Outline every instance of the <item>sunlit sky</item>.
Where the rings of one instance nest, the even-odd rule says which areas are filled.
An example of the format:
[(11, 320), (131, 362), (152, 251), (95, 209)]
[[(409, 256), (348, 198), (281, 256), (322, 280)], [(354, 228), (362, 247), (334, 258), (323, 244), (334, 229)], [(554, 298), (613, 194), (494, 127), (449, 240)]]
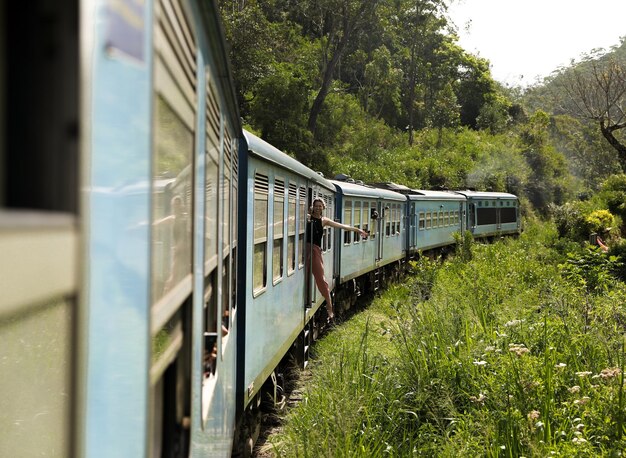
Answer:
[(549, 75), (560, 66), (569, 64), (572, 59), (577, 59), (584, 53), (588, 53), (595, 48), (608, 48), (619, 44), (621, 36), (626, 36), (626, 0), (452, 0), (448, 14), (457, 27), (460, 38), (459, 44), (467, 51), (487, 59), (491, 62), (491, 69), (493, 78), (505, 84), (528, 86)]

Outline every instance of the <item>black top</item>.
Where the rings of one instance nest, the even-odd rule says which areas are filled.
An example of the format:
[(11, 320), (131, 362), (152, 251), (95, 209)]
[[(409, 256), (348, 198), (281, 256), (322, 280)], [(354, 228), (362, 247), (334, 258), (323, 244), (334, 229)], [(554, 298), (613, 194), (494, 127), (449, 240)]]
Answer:
[(323, 235), (323, 229), (322, 220), (317, 218), (311, 217), (307, 224), (306, 231), (306, 236), (308, 241), (313, 243), (321, 248), (322, 239)]

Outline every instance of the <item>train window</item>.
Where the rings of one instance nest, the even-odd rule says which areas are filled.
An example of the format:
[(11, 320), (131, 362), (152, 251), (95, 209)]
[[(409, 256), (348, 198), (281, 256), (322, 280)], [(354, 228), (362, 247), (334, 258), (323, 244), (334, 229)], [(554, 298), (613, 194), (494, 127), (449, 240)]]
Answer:
[(191, 272), (192, 206), (191, 191), (193, 183), (193, 155), (195, 142), (197, 75), (196, 59), (197, 51), (194, 33), (183, 10), (178, 8), (170, 14), (165, 11), (167, 7), (160, 1), (155, 11), (157, 18), (154, 34), (155, 57), (153, 74), (154, 84), (153, 143), (152, 270), (152, 298), (155, 303), (180, 284)]
[(479, 208), (477, 214), (477, 225), (488, 225), (497, 223), (497, 209), (493, 208)]
[(217, 304), (214, 284), (215, 280), (215, 271), (205, 278), (204, 289), (204, 313), (203, 317), (204, 325), (204, 331), (203, 372), (204, 380), (215, 374), (217, 358), (217, 341), (218, 335)]
[(517, 215), (516, 210), (515, 208), (507, 207), (509, 208), (504, 208), (500, 210), (500, 222), (503, 223), (513, 223), (517, 221)]
[(374, 215), (378, 215), (376, 202), (371, 202), (370, 219), (370, 234), (369, 239), (375, 239), (376, 237), (377, 221), (378, 216), (375, 217), (377, 218), (373, 218)]
[[(348, 225), (352, 225), (352, 200), (345, 200), (344, 207), (344, 214), (343, 223)], [(352, 240), (351, 237), (352, 232), (348, 231), (342, 230), (344, 235), (343, 237), (344, 241), (344, 244), (350, 244)]]
[(299, 189), (299, 193), (298, 197), (299, 201), (299, 217), (298, 234), (298, 251), (299, 267), (301, 270), (304, 266), (305, 260), (305, 251), (304, 247), (305, 243), (305, 232), (307, 216), (306, 205), (307, 202), (306, 187), (302, 185)]
[(234, 152), (232, 155), (232, 168), (231, 191), (231, 246), (231, 254), (232, 258), (231, 265), (231, 308), (236, 308), (237, 302), (237, 269), (238, 265), (237, 260), (237, 238), (238, 216), (238, 153), (238, 142), (231, 139), (228, 129), (225, 129), (225, 137)]
[(444, 213), (443, 211), (439, 211), (439, 225), (440, 227), (444, 227), (445, 225), (444, 217)]
[(391, 236), (395, 236), (396, 232), (397, 216), (397, 211), (396, 204), (392, 204), (391, 207), (391, 227), (390, 234)]
[(255, 295), (265, 288), (267, 283), (267, 254), (268, 210), (268, 177), (258, 173), (255, 175), (254, 196), (254, 218), (253, 225), (254, 229), (253, 236), (254, 241), (253, 268), (253, 291)]
[(86, 90), (79, 77), (79, 45), (79, 11), (84, 7), (78, 2), (17, 2), (3, 1), (0, 8), (0, 208), (8, 208), (78, 213), (79, 177), (79, 123), (79, 96)]
[[(154, 140), (155, 156), (154, 168), (156, 176), (153, 181), (152, 236), (152, 294), (153, 302), (157, 301), (181, 282), (185, 276), (191, 272), (191, 259), (190, 252), (192, 203), (191, 198), (191, 165), (193, 146), (193, 131), (173, 110), (164, 97), (157, 96), (155, 108), (155, 136)], [(177, 148), (171, 146), (171, 141), (176, 141)]]
[(292, 275), (295, 270), (296, 260), (295, 242), (296, 236), (296, 214), (297, 192), (297, 188), (295, 184), (291, 183), (289, 184), (288, 199), (288, 221), (287, 225), (288, 235), (287, 251), (288, 265), (288, 275)]
[(206, 161), (205, 168), (205, 252), (205, 276), (209, 274), (217, 265), (218, 241), (217, 237), (218, 231), (218, 194), (219, 172), (220, 126), (220, 115), (215, 88), (213, 84), (209, 81), (207, 84), (206, 107), (206, 140), (205, 155)]
[(370, 206), (367, 202), (363, 202), (363, 216), (362, 214), (363, 222), (363, 229), (364, 231), (369, 233), (371, 225), (371, 213), (369, 210)]
[(395, 235), (399, 235), (400, 234), (401, 226), (401, 208), (400, 204), (396, 204), (396, 228)]
[(222, 253), (230, 251), (231, 239), (231, 219), (232, 215), (231, 210), (231, 191), (232, 149), (231, 151), (232, 146), (229, 139), (225, 136), (224, 141), (224, 148), (223, 171), (222, 176), (223, 182), (223, 187), (221, 195), (222, 205), (222, 225), (223, 229), (222, 236)]
[[(326, 204), (325, 216), (331, 219), (334, 219), (334, 211), (332, 198), (331, 194), (324, 197)], [(332, 247), (332, 239), (334, 232), (330, 227), (325, 230), (325, 249), (330, 251)]]
[(431, 229), (432, 222), (431, 217), (431, 212), (426, 212), (425, 226), (426, 230)]
[(425, 228), (425, 212), (419, 212), (419, 220), (418, 227), (419, 225), (419, 230), (424, 230)]
[(273, 278), (274, 282), (282, 278), (284, 269), (283, 260), (284, 222), (284, 212), (285, 190), (284, 181), (275, 178), (274, 189), (273, 212)]
[(383, 212), (383, 217), (385, 225), (384, 232), (385, 230), (385, 237), (389, 237), (389, 233), (391, 230), (391, 224), (389, 221), (390, 216), (390, 212), (389, 207), (384, 207)]
[[(361, 210), (362, 202), (358, 201), (354, 202), (354, 226), (359, 229), (361, 228)], [(354, 239), (355, 243), (356, 243), (360, 242), (361, 238), (361, 237), (359, 233), (355, 233), (354, 235)]]

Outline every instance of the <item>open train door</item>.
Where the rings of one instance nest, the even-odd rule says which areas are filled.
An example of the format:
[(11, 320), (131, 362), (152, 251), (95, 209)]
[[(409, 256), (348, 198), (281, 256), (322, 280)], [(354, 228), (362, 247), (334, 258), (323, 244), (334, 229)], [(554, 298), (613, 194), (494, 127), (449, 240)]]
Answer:
[(305, 230), (304, 244), (305, 256), (305, 277), (304, 300), (305, 315), (308, 309), (312, 308), (313, 304), (315, 300), (316, 290), (312, 273), (312, 250), (313, 246), (310, 240), (311, 234), (308, 228), (310, 223), (309, 220), (310, 211), (314, 197), (314, 191), (310, 185), (307, 188), (306, 206), (305, 207), (306, 215), (302, 220), (305, 224), (306, 229)]

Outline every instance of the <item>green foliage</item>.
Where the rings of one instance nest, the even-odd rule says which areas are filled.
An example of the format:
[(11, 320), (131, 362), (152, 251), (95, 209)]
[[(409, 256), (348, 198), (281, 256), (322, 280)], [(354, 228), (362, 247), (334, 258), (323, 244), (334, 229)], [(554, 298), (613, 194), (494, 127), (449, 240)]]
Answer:
[(520, 137), (523, 144), (523, 152), (528, 164), (533, 172), (526, 186), (526, 192), (534, 207), (542, 213), (546, 214), (550, 203), (562, 204), (570, 194), (570, 186), (565, 158), (561, 153), (555, 150), (548, 140), (548, 129), (550, 118), (546, 113), (539, 111), (532, 116), (527, 124), (522, 127)]
[(471, 261), (473, 256), (472, 251), (474, 244), (473, 234), (469, 231), (465, 231), (464, 233), (456, 232), (453, 235), (454, 237), (456, 254), (460, 260), (465, 261)]
[(617, 173), (621, 170), (616, 152), (601, 135), (596, 126), (583, 123), (579, 120), (567, 115), (552, 116), (549, 131), (551, 141), (557, 149), (563, 153), (567, 160), (570, 171), (581, 180), (581, 188), (596, 191), (605, 179), (612, 174)]
[(560, 206), (554, 205), (550, 206), (550, 213), (555, 223), (560, 237), (566, 237), (575, 241), (586, 241), (589, 235), (586, 229), (584, 211), (582, 208), (585, 204), (568, 202)]
[[(371, 307), (319, 343), (318, 349), (322, 363), (316, 363), (311, 382), (303, 389), (304, 399), (290, 414), (281, 434), (271, 440), (277, 456), (585, 456), (619, 456), (626, 447), (624, 436), (624, 387), (626, 311), (626, 286), (607, 275), (615, 261), (595, 251), (580, 252), (563, 266), (554, 261), (561, 258), (550, 246), (556, 241), (553, 227), (532, 226), (518, 239), (490, 245), (474, 244), (472, 260), (458, 256), (440, 265), (423, 258), (414, 265), (416, 275), (385, 292)], [(430, 292), (427, 302), (421, 286), (428, 285)]]
[(499, 94), (490, 98), (480, 109), (479, 114), (476, 120), (476, 124), (479, 129), (487, 129), (493, 133), (503, 133), (512, 121), (512, 118), (509, 113), (512, 105), (511, 101)]
[(614, 225), (614, 216), (607, 210), (596, 210), (585, 217), (585, 225), (588, 232), (601, 232), (606, 230), (610, 228)]
[[(605, 201), (608, 208), (611, 212), (620, 217), (622, 224), (626, 223), (626, 175), (622, 174), (609, 176), (602, 185), (600, 194), (601, 198)], [(622, 233), (626, 235), (626, 228), (622, 227)]]
[(309, 89), (307, 78), (291, 65), (287, 64), (277, 64), (268, 76), (257, 82), (256, 95), (250, 106), (251, 113), (255, 120), (254, 126), (260, 130), (263, 138), (281, 150), (295, 154), (297, 158), (306, 164), (312, 164), (307, 152), (310, 150), (311, 136), (306, 127), (307, 112), (308, 108), (307, 97)]
[[(536, 212), (545, 217), (551, 204), (561, 205), (577, 194), (595, 192), (601, 182), (621, 169), (616, 153), (596, 127), (566, 114), (541, 88), (522, 89), (504, 87), (492, 80), (488, 61), (465, 52), (449, 32), (443, 0), (347, 1), (326, 0), (322, 2), (275, 0), (269, 2), (220, 0), (243, 120), (266, 140), (329, 177), (341, 172), (366, 181), (393, 181), (417, 188), (471, 189), (514, 192), (526, 202), (525, 214)], [(608, 209), (626, 222), (625, 190), (605, 191)], [(613, 52), (624, 57), (626, 42)]]
[(563, 271), (563, 276), (577, 286), (584, 288), (591, 293), (598, 294), (602, 292), (606, 292), (614, 285), (615, 281), (614, 274), (621, 271), (623, 264), (616, 256), (608, 256), (598, 248), (594, 247), (583, 252), (569, 253), (567, 262), (560, 265)]

